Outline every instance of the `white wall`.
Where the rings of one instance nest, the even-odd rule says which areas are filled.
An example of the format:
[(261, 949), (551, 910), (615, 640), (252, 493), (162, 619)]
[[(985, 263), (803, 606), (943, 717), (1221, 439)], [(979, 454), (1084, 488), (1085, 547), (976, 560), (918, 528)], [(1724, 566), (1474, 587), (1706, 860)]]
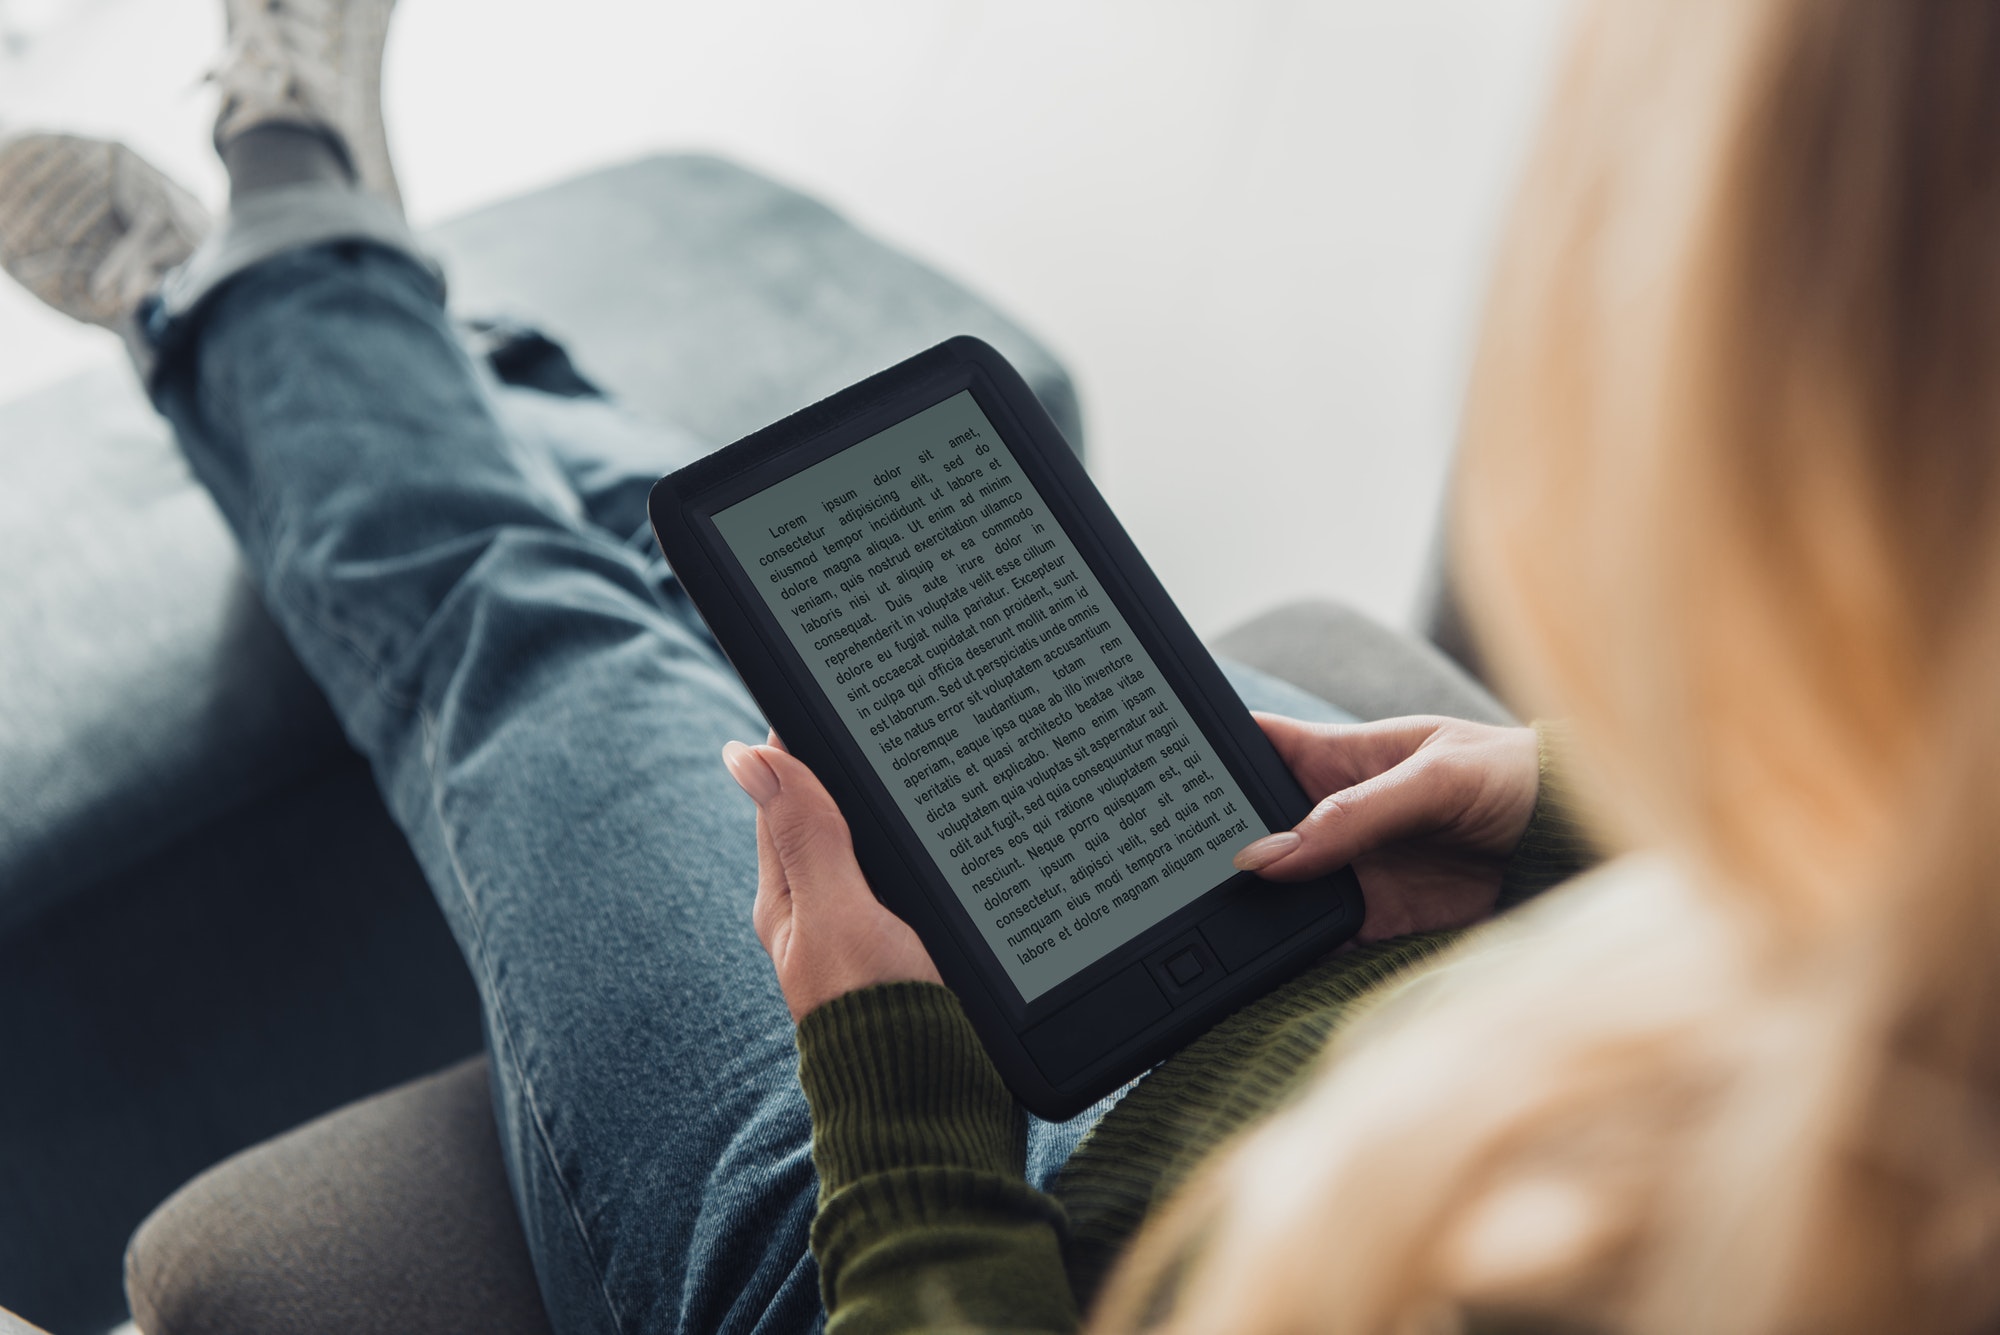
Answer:
[[(738, 0), (700, 7), (625, 0), (405, 0), (390, 55), (388, 105), (409, 201), (419, 223), (592, 164), (662, 147), (698, 147), (734, 155), (829, 199), (865, 225), (965, 279), (1045, 337), (1081, 380), (1099, 482), (1199, 629), (1208, 632), (1287, 595), (1342, 596), (1394, 621), (1406, 616), (1431, 535), (1490, 244), (1537, 106), (1565, 0)], [(0, 0), (0, 32), (12, 21), (26, 43), (0, 61), (0, 123), (60, 125), (122, 135), (218, 200), (222, 181), (206, 151), (208, 101), (196, 84), (220, 34), (217, 0)], [(65, 327), (11, 289), (0, 293), (0, 399), (105, 353), (103, 337)]]

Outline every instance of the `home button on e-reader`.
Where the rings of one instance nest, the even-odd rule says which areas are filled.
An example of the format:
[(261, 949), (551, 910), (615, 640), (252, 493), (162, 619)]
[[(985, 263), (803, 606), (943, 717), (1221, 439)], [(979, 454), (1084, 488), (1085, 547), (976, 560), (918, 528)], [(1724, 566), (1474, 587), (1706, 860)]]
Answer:
[(1177, 1005), (1221, 980), (1226, 972), (1214, 952), (1198, 931), (1188, 931), (1170, 941), (1147, 957), (1147, 965), (1163, 992)]

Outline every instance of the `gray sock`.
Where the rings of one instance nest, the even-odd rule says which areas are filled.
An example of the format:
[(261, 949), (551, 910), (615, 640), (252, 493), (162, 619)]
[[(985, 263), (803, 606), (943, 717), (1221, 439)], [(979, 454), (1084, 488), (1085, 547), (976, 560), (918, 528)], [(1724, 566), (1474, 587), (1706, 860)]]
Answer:
[(239, 202), (255, 192), (317, 182), (354, 187), (355, 177), (343, 148), (331, 134), (305, 124), (269, 123), (251, 127), (232, 138), (220, 151), (229, 177), (232, 202)]

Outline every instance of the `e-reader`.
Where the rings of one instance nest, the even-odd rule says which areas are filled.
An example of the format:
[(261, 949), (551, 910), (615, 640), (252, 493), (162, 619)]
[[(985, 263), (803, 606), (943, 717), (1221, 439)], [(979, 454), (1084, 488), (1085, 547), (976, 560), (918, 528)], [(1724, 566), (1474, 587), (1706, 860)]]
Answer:
[[(1251, 839), (1295, 825), (1311, 805), (1018, 373), (983, 341), (957, 337), (663, 478), (649, 498), (653, 528), (682, 586), (785, 745), (822, 780), (848, 819), (859, 864), (879, 898), (917, 931), (1014, 1094), (1033, 1113), (1056, 1120), (1079, 1111), (1355, 933), (1363, 913), (1352, 871), (1281, 886), (1234, 870), (1232, 856)], [(1216, 455), (1217, 486), (1227, 485), (1227, 455)]]

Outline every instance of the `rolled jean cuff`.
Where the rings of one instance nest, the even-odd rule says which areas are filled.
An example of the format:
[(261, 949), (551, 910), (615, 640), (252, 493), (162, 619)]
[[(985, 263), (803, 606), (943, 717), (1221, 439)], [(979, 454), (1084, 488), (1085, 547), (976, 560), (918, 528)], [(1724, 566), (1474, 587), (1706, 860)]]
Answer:
[(183, 263), (168, 274), (155, 298), (144, 305), (126, 341), (143, 379), (150, 385), (172, 329), (194, 314), (210, 296), (240, 274), (279, 255), (299, 249), (342, 242), (368, 243), (408, 256), (433, 275), (442, 301), (444, 284), (440, 268), (424, 254), (400, 211), (386, 200), (348, 186), (315, 182), (258, 192), (242, 204), (233, 206), (224, 220)]

